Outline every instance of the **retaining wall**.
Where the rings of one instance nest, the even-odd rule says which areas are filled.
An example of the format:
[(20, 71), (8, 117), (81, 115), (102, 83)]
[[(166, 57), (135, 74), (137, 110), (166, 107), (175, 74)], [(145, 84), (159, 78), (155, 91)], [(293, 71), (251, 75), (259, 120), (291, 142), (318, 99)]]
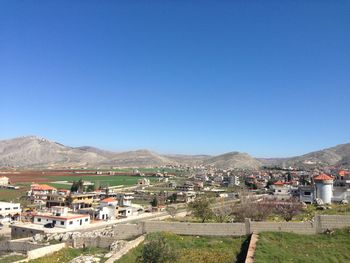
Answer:
[(75, 248), (92, 247), (109, 248), (112, 243), (118, 239), (119, 238), (113, 237), (97, 237), (93, 238), (89, 237), (76, 237), (72, 240), (71, 245)]
[(53, 253), (58, 251), (64, 248), (67, 245), (64, 243), (59, 243), (61, 244), (56, 244), (35, 249), (31, 250), (27, 252), (27, 260), (30, 260), (39, 258)]
[(27, 251), (43, 247), (45, 246), (41, 244), (36, 244), (28, 242), (28, 239), (26, 238), (24, 239), (4, 241), (0, 242), (0, 251), (4, 251), (9, 252), (14, 251), (12, 252), (26, 253)]
[(144, 230), (144, 224), (142, 223), (138, 224), (117, 224), (113, 226), (114, 235), (118, 238), (116, 239), (128, 239), (142, 235), (145, 231)]

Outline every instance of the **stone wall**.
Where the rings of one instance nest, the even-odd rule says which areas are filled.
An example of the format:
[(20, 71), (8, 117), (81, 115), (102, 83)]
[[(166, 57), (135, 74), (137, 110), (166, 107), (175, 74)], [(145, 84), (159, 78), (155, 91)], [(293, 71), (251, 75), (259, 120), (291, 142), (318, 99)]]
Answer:
[(111, 263), (115, 262), (119, 259), (124, 255), (126, 254), (132, 249), (136, 247), (141, 243), (144, 241), (144, 236), (141, 236), (137, 238), (136, 239), (129, 242), (128, 243), (127, 245), (117, 252), (112, 255), (105, 263)]

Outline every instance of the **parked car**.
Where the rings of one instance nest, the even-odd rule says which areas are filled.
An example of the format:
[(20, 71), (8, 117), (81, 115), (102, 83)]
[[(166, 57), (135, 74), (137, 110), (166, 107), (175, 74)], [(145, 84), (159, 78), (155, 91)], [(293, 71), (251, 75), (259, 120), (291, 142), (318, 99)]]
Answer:
[(46, 228), (54, 228), (55, 224), (53, 223), (48, 223), (43, 226)]

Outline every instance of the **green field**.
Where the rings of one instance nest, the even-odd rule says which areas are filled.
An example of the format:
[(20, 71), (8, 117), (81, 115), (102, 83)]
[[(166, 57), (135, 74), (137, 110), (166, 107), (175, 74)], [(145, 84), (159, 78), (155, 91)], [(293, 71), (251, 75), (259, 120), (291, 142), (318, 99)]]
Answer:
[(11, 201), (15, 202), (19, 202), (21, 197), (26, 195), (26, 193), (29, 189), (29, 187), (21, 186), (21, 188), (17, 190), (9, 189), (0, 189), (0, 201), (8, 202)]
[[(190, 262), (211, 263), (223, 263), (242, 262), (241, 246), (245, 247), (246, 241), (245, 237), (238, 238), (226, 237), (207, 237), (185, 236), (181, 236), (170, 233), (154, 233), (146, 235), (146, 240), (151, 240), (162, 234), (166, 239), (166, 241), (169, 245), (179, 256), (177, 260), (171, 263), (186, 263)], [(135, 263), (138, 256), (140, 255), (143, 248), (143, 243), (137, 247), (133, 249), (127, 254), (123, 256), (120, 260), (116, 261), (118, 263)]]
[(62, 184), (52, 183), (53, 181), (65, 181), (72, 183), (72, 182), (77, 181), (81, 179), (85, 181), (89, 181), (94, 183), (99, 182), (100, 186), (104, 187), (105, 186), (129, 186), (136, 185), (139, 179), (143, 178), (147, 178), (151, 180), (153, 183), (156, 179), (153, 177), (130, 176), (107, 176), (93, 175), (91, 176), (51, 176), (45, 177), (52, 182), (46, 183), (48, 184), (58, 188), (70, 189), (71, 186), (66, 184)]
[(333, 234), (301, 235), (290, 233), (263, 232), (259, 234), (259, 239), (257, 243), (255, 258), (255, 263), (283, 263), (287, 262), (310, 263), (331, 262), (336, 263), (350, 262), (350, 229), (336, 230)]
[[(151, 182), (155, 182), (158, 180), (154, 177), (129, 176), (124, 175), (120, 176), (121, 175), (115, 176), (108, 176), (92, 175), (90, 176), (46, 176), (48, 182), (43, 182), (39, 184), (47, 184), (59, 189), (70, 189), (72, 182), (77, 181), (81, 179), (85, 181), (89, 181), (94, 183), (99, 182), (101, 187), (112, 186), (132, 186), (137, 184), (139, 178), (148, 178)], [(26, 193), (30, 188), (30, 183), (19, 183), (15, 185), (21, 186), (19, 190), (8, 189), (4, 189), (0, 188), (0, 201), (4, 201), (9, 202), (7, 201), (19, 202), (21, 197), (26, 195)], [(51, 183), (55, 181), (67, 181), (71, 184), (53, 183)]]

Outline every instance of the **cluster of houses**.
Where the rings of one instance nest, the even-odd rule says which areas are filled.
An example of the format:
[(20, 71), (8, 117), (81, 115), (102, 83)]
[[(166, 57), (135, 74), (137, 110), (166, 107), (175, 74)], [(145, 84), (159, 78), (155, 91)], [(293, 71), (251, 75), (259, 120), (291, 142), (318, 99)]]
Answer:
[(89, 224), (93, 221), (98, 220), (113, 220), (119, 218), (125, 218), (138, 213), (139, 207), (134, 207), (132, 203), (133, 198), (133, 193), (119, 193), (107, 190), (98, 190), (90, 192), (72, 192), (66, 189), (57, 189), (54, 187), (44, 184), (32, 184), (30, 191), (27, 192), (28, 197), (36, 207), (35, 212), (31, 214), (33, 223), (50, 227), (72, 228), (83, 225)]
[(350, 173), (346, 173), (343, 171), (338, 171), (340, 172), (333, 176), (325, 173), (321, 173), (311, 178), (311, 182), (307, 184), (301, 184), (298, 182), (292, 181), (284, 181), (280, 180), (274, 183), (269, 187), (272, 191), (272, 195), (276, 198), (280, 200), (284, 200), (288, 199), (292, 197), (297, 197), (301, 202), (308, 203), (329, 204), (334, 202), (343, 203), (348, 203), (350, 198)]

